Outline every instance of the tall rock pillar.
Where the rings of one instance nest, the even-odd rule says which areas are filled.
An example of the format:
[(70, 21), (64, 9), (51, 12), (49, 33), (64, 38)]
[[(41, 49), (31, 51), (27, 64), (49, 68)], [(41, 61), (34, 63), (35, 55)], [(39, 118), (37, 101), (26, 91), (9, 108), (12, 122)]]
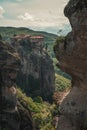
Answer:
[(0, 43), (0, 130), (6, 130), (4, 129), (15, 130), (34, 130), (34, 128), (31, 114), (30, 110), (26, 108), (27, 107), (23, 105), (19, 99), (18, 101), (17, 94), (17, 90), (15, 82), (17, 75), (18, 72), (20, 68), (20, 58), (18, 54), (8, 43), (3, 43), (1, 40)]
[(58, 126), (57, 130), (87, 130), (87, 0), (70, 0), (66, 7), (65, 8), (64, 12), (65, 14), (69, 19), (72, 29), (72, 31), (66, 36), (65, 40), (66, 41), (59, 44), (55, 45), (54, 49), (55, 53), (56, 56), (59, 61), (59, 66), (62, 70), (66, 72), (72, 76), (72, 87), (70, 91), (63, 100), (59, 108), (61, 114), (59, 119)]

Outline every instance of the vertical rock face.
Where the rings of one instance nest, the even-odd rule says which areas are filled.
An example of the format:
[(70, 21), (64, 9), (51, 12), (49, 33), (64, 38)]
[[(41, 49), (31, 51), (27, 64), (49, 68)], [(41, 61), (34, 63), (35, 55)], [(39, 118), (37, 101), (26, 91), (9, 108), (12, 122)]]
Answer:
[[(17, 111), (17, 101), (16, 96), (17, 92), (16, 91), (16, 87), (15, 82), (14, 82), (17, 75), (18, 69), (19, 71), (20, 62), (19, 58), (17, 54), (14, 50), (14, 49), (9, 46), (9, 45), (4, 43), (0, 41), (0, 126), (1, 128), (4, 127), (4, 125), (9, 125), (7, 126), (13, 128), (11, 129), (16, 129), (17, 127), (17, 130), (19, 129), (19, 121), (20, 120), (16, 121), (14, 116), (12, 116), (12, 113), (18, 117), (19, 117)], [(14, 124), (10, 124), (12, 123), (13, 120), (14, 122)], [(3, 126), (2, 125), (3, 123)]]
[(24, 89), (24, 90), (27, 94), (28, 95), (33, 96), (31, 97), (38, 96), (42, 96), (44, 100), (49, 100), (50, 96), (53, 92), (55, 88), (54, 81), (54, 70), (53, 63), (50, 57), (44, 49), (43, 44), (41, 42), (33, 43), (30, 42), (29, 37), (27, 40), (26, 35), (23, 39), (23, 37), (19, 39), (15, 40), (16, 36), (13, 41), (13, 43), (11, 40), (11, 44), (16, 47), (15, 48), (18, 52), (20, 54), (22, 67), (21, 66), (21, 71), (19, 73), (17, 80), (17, 84)]
[[(22, 114), (23, 112), (21, 109), (21, 105), (22, 104), (18, 103), (16, 95), (17, 95), (17, 93), (15, 81), (18, 72), (20, 67), (20, 60), (19, 56), (16, 52), (8, 43), (3, 43), (1, 40), (0, 42), (0, 129), (2, 129), (3, 130), (4, 128), (14, 130), (20, 130), (21, 125), (21, 121), (23, 120), (21, 116), (21, 112)], [(30, 128), (32, 129), (30, 130), (33, 130), (32, 122), (31, 119), (28, 118), (27, 120), (28, 122), (27, 127)], [(31, 114), (27, 112), (27, 116), (25, 115), (26, 119), (28, 115), (29, 114)], [(25, 128), (22, 128), (21, 130), (25, 130)], [(19, 106), (17, 105), (20, 104)], [(30, 122), (30, 126), (29, 124)], [(26, 109), (25, 110), (26, 112)], [(25, 123), (25, 120), (24, 121)]]
[(56, 56), (59, 61), (59, 66), (62, 70), (66, 72), (72, 76), (72, 88), (66, 97), (65, 97), (60, 105), (60, 111), (61, 115), (59, 119), (59, 122), (57, 130), (86, 130), (87, 128), (87, 0), (70, 0), (64, 11), (66, 16), (69, 18), (70, 23), (72, 27), (72, 32), (71, 32), (66, 36), (65, 40), (66, 41), (59, 44), (55, 45), (54, 49)]

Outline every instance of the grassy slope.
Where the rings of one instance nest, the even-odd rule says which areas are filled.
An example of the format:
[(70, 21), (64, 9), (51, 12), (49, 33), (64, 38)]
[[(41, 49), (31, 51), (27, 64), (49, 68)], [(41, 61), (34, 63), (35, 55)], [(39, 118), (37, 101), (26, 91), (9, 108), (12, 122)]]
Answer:
[(54, 111), (55, 107), (54, 103), (53, 105), (48, 104), (50, 103), (44, 102), (42, 101), (41, 97), (37, 97), (34, 101), (32, 98), (28, 97), (19, 89), (18, 90), (18, 100), (23, 104), (26, 106), (27, 106), (28, 110), (29, 108), (32, 114), (33, 120), (35, 121), (36, 127), (38, 130), (51, 130), (49, 129), (54, 130), (55, 130), (52, 122), (52, 112)]
[(71, 85), (71, 80), (68, 79), (64, 77), (57, 74), (55, 74), (55, 81), (56, 91), (60, 91), (61, 92), (67, 90), (65, 89), (70, 89)]
[[(32, 114), (33, 119), (35, 123), (36, 129), (39, 130), (55, 130), (53, 121), (53, 117), (57, 117), (55, 116), (59, 115), (58, 106), (53, 103), (54, 104), (50, 104), (48, 103), (43, 101), (41, 97), (37, 97), (34, 99), (30, 98), (32, 97), (27, 97), (25, 93), (24, 95), (24, 91), (23, 93), (22, 90), (18, 88), (17, 91), (17, 97), (21, 104), (23, 104), (24, 107), (25, 105), (28, 110), (29, 108)], [(71, 84), (70, 80), (67, 79), (61, 76), (56, 74), (55, 77), (56, 78), (55, 82), (56, 88), (56, 92), (59, 91), (57, 92), (65, 91), (68, 87), (69, 89)], [(9, 129), (5, 129), (3, 130), (7, 130)]]
[[(43, 101), (41, 97), (37, 97), (33, 99), (31, 97), (27, 97), (26, 94), (24, 94), (19, 88), (18, 90), (18, 101), (19, 99), (21, 103), (22, 101), (22, 105), (24, 103), (30, 110), (32, 114), (33, 118), (34, 122), (35, 120), (36, 128), (39, 130), (55, 130), (53, 123), (53, 117), (57, 116), (58, 114), (59, 116), (58, 106), (53, 103), (54, 104), (50, 104), (48, 103)], [(57, 93), (55, 92), (64, 92), (66, 90), (70, 89), (71, 83), (71, 81), (70, 80), (65, 78), (62, 76), (56, 74), (55, 77), (55, 85), (56, 87), (54, 95)], [(53, 98), (55, 102), (55, 98), (57, 97)]]

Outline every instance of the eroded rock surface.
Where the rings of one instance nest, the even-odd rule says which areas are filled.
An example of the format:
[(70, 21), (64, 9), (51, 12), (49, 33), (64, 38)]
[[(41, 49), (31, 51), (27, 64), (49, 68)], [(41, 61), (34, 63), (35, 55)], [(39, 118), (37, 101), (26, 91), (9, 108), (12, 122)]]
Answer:
[[(26, 110), (26, 108), (22, 109), (23, 108), (22, 104), (18, 101), (16, 95), (17, 97), (17, 92), (16, 87), (15, 80), (17, 76), (17, 74), (20, 68), (20, 58), (16, 51), (7, 43), (2, 43), (4, 42), (0, 41), (0, 130), (6, 129), (15, 130), (33, 130), (33, 124), (31, 115), (29, 110)], [(24, 124), (26, 124), (27, 125), (22, 125)], [(22, 126), (22, 129), (21, 127)]]
[[(44, 42), (42, 41), (38, 41), (38, 39), (36, 39), (36, 42), (34, 42), (30, 41), (30, 36), (25, 35), (21, 37), (19, 36), (21, 35), (13, 37), (11, 41), (11, 45), (13, 45), (19, 54), (21, 58), (21, 62), (22, 66), (21, 65), (21, 70), (18, 75), (17, 82), (17, 83), (26, 93), (26, 94), (31, 96), (32, 97), (37, 96), (41, 96), (46, 100), (50, 100), (51, 95), (54, 91), (55, 88), (54, 81), (55, 76), (54, 71), (53, 62), (50, 57), (46, 51), (44, 47)], [(40, 37), (39, 35), (38, 37)]]
[(69, 19), (70, 23), (72, 27), (72, 32), (71, 32), (66, 36), (65, 41), (66, 42), (62, 42), (59, 44), (55, 45), (54, 49), (56, 56), (59, 61), (59, 66), (62, 70), (66, 72), (72, 76), (72, 88), (65, 98), (64, 99), (60, 105), (60, 111), (61, 115), (59, 119), (59, 122), (57, 130), (86, 130), (87, 128), (87, 0), (70, 0), (68, 4), (65, 8), (65, 14)]

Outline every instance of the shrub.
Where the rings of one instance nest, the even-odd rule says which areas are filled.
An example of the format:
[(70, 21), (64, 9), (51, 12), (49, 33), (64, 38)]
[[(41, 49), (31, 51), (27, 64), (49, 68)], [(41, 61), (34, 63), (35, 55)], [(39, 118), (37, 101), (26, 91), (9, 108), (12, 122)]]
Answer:
[(64, 76), (61, 76), (57, 74), (55, 74), (55, 81), (56, 91), (63, 91), (67, 89), (70, 89), (71, 85), (71, 80), (68, 79), (63, 77)]
[(43, 101), (42, 97), (38, 96), (33, 99), (35, 103), (36, 102), (39, 103), (43, 103)]
[(21, 90), (21, 89), (16, 90), (18, 91), (18, 100), (21, 100), (19, 101), (23, 103), (21, 104), (25, 104), (28, 109), (30, 109), (30, 110), (32, 114), (33, 120), (34, 120), (36, 125), (36, 129), (43, 130), (51, 130), (49, 129), (54, 130), (54, 127), (52, 123), (52, 112), (55, 106), (54, 104), (52, 105), (53, 104), (50, 105), (49, 103), (45, 102), (43, 102), (42, 98), (38, 96), (39, 97), (34, 98), (34, 100), (31, 98), (26, 96)]

